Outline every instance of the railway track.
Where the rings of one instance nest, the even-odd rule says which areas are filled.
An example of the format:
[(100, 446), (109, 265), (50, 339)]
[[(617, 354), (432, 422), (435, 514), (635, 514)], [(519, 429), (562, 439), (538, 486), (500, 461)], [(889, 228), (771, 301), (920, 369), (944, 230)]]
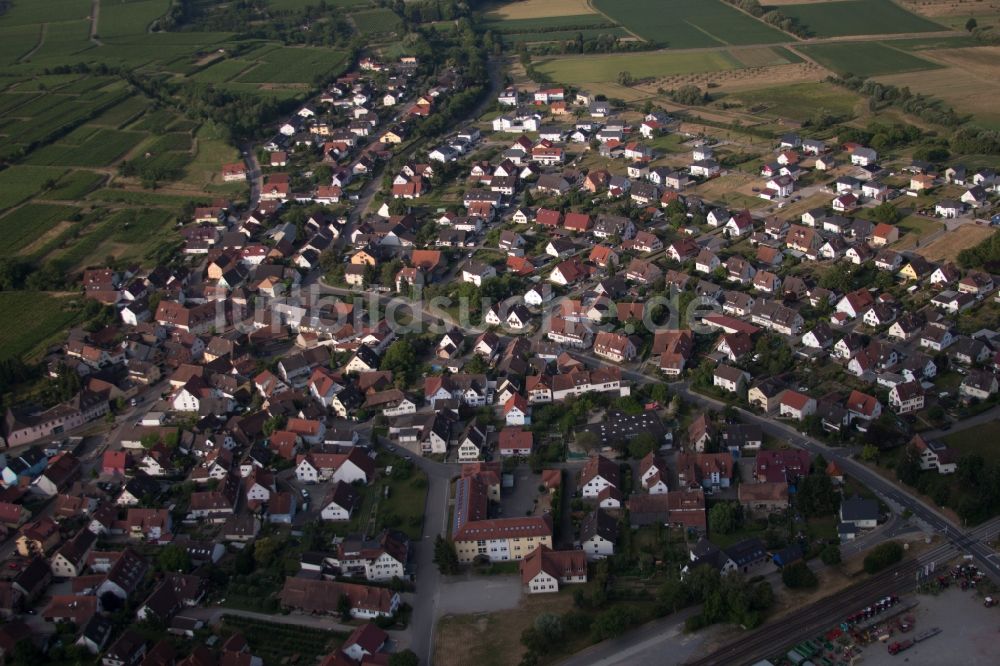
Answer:
[(773, 656), (784, 648), (813, 637), (837, 624), (850, 614), (872, 604), (882, 597), (893, 594), (898, 595), (913, 590), (917, 572), (930, 563), (942, 564), (959, 555), (964, 542), (971, 538), (977, 538), (997, 528), (991, 523), (970, 531), (962, 542), (945, 542), (910, 560), (800, 610), (785, 619), (766, 625), (743, 638), (697, 660), (688, 662), (688, 666), (743, 666)]

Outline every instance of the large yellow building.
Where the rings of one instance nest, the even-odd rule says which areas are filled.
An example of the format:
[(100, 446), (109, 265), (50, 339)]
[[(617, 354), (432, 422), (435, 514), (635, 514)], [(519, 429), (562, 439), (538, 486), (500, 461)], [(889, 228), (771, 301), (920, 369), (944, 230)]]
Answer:
[(485, 474), (479, 472), (462, 477), (456, 483), (455, 506), (452, 528), (452, 537), (460, 563), (471, 563), (478, 557), (485, 557), (492, 561), (512, 561), (521, 560), (541, 545), (552, 548), (552, 524), (550, 515), (488, 519), (489, 484)]

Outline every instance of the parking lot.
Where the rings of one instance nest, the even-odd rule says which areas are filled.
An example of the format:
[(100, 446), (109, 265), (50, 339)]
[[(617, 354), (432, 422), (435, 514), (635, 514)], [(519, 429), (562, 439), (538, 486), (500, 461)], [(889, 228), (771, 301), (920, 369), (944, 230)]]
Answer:
[(528, 467), (522, 465), (514, 473), (514, 488), (502, 489), (501, 498), (502, 516), (513, 517), (529, 515), (535, 506), (535, 500), (539, 497), (538, 487), (541, 482), (541, 475), (533, 474)]
[[(982, 598), (973, 591), (963, 591), (954, 586), (937, 595), (921, 595), (917, 597), (919, 605), (908, 614), (913, 615), (916, 621), (914, 631), (893, 636), (885, 643), (877, 642), (862, 650), (862, 658), (866, 664), (887, 666), (904, 662), (916, 664), (997, 664), (997, 640), (1000, 636), (1000, 607), (988, 608), (984, 607)], [(889, 655), (886, 643), (903, 640), (935, 627), (940, 628), (941, 633), (897, 655)]]

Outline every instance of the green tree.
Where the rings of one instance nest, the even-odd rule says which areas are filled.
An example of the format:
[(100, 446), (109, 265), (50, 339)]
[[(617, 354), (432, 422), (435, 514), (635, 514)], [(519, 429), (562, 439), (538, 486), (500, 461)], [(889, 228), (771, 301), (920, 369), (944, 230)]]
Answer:
[(896, 206), (890, 202), (886, 201), (881, 203), (872, 210), (873, 219), (882, 223), (893, 225), (903, 219), (902, 213), (898, 210)]
[(873, 462), (878, 459), (879, 449), (872, 444), (866, 444), (863, 448), (860, 455), (862, 460), (868, 462)]
[(187, 573), (191, 567), (191, 562), (190, 557), (186, 549), (176, 544), (170, 544), (161, 548), (157, 556), (157, 563), (160, 569), (165, 571)]
[(389, 658), (388, 662), (389, 666), (418, 666), (419, 663), (419, 659), (415, 652), (410, 649), (406, 649), (399, 652), (392, 653)]
[(820, 551), (820, 557), (822, 562), (827, 565), (835, 565), (841, 563), (842, 558), (839, 546), (835, 544), (828, 544)]
[(972, 32), (974, 29), (978, 27), (978, 22), (974, 17), (970, 17), (965, 24), (965, 28), (968, 32)]
[(900, 458), (895, 469), (898, 479), (904, 483), (913, 486), (917, 484), (920, 478), (921, 472), (921, 467), (919, 453), (912, 447), (907, 447), (904, 453)]
[(435, 541), (434, 563), (438, 566), (440, 573), (448, 575), (453, 575), (459, 573), (459, 562), (454, 543), (438, 534)]
[(894, 541), (890, 541), (881, 544), (872, 549), (864, 558), (864, 569), (866, 573), (873, 574), (897, 563), (902, 559), (904, 552), (902, 545)]
[(337, 606), (337, 610), (343, 622), (350, 621), (351, 617), (352, 604), (350, 598), (347, 594), (341, 594), (338, 600)]
[(811, 589), (817, 587), (818, 581), (816, 576), (804, 561), (801, 560), (785, 566), (782, 570), (782, 580), (786, 587), (793, 589)]
[(642, 459), (648, 454), (656, 451), (658, 447), (658, 443), (655, 436), (651, 433), (647, 432), (642, 432), (630, 441), (628, 445), (629, 456), (638, 459)]
[(380, 369), (391, 371), (397, 376), (404, 378), (405, 383), (409, 384), (417, 368), (417, 357), (415, 349), (408, 339), (402, 338), (392, 343), (385, 352), (380, 364)]
[(276, 561), (278, 554), (284, 545), (276, 537), (264, 537), (254, 541), (253, 552), (253, 557), (255, 562), (258, 567), (266, 568)]
[(601, 444), (600, 438), (594, 433), (590, 431), (581, 431), (576, 433), (575, 441), (578, 446), (586, 451), (595, 451)]
[(715, 504), (709, 512), (709, 527), (712, 532), (720, 534), (730, 534), (736, 531), (739, 527), (742, 518), (739, 505), (733, 502), (722, 501)]

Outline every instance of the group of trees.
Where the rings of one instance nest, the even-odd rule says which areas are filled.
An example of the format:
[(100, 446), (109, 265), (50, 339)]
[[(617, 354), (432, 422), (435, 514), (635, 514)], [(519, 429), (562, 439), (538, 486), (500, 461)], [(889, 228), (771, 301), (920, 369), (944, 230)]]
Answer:
[(805, 561), (800, 560), (787, 565), (782, 568), (782, 580), (786, 587), (793, 589), (811, 589), (817, 586), (818, 580), (815, 574), (809, 567)]
[(994, 234), (972, 247), (961, 251), (957, 258), (959, 265), (964, 268), (981, 268), (992, 272), (1000, 267), (1000, 236)]
[(877, 546), (868, 553), (864, 559), (863, 565), (866, 573), (873, 574), (897, 563), (902, 559), (904, 552), (902, 545), (895, 541), (888, 541)]
[(812, 37), (812, 32), (796, 18), (788, 16), (776, 9), (765, 9), (758, 0), (725, 0), (726, 2), (759, 19), (781, 30), (802, 38)]
[(711, 97), (706, 91), (702, 91), (699, 87), (693, 84), (688, 84), (676, 89), (667, 91), (667, 96), (676, 103), (691, 106), (702, 106), (711, 101)]
[(867, 145), (878, 151), (883, 151), (913, 144), (922, 138), (923, 132), (915, 126), (897, 122), (876, 121), (869, 122), (865, 129), (855, 128), (844, 128), (838, 135), (838, 140), (844, 142), (854, 142)]
[(880, 104), (895, 106), (926, 121), (950, 127), (957, 127), (965, 122), (968, 117), (960, 116), (950, 107), (940, 100), (927, 95), (915, 94), (907, 87), (899, 87), (848, 74), (842, 77), (829, 77), (829, 81), (845, 87), (868, 97), (872, 107), (877, 108)]
[(764, 614), (774, 604), (774, 593), (768, 581), (751, 582), (739, 573), (722, 574), (708, 565), (702, 565), (690, 572), (683, 580), (667, 582), (660, 591), (659, 600), (673, 608), (680, 608), (692, 603), (703, 603), (701, 613), (689, 617), (685, 624), (688, 630), (695, 630), (721, 622), (729, 622), (749, 629), (759, 626), (763, 620)]
[(996, 155), (1000, 154), (1000, 132), (972, 127), (965, 127), (955, 132), (950, 141), (951, 149), (957, 153), (970, 154), (983, 154)]

